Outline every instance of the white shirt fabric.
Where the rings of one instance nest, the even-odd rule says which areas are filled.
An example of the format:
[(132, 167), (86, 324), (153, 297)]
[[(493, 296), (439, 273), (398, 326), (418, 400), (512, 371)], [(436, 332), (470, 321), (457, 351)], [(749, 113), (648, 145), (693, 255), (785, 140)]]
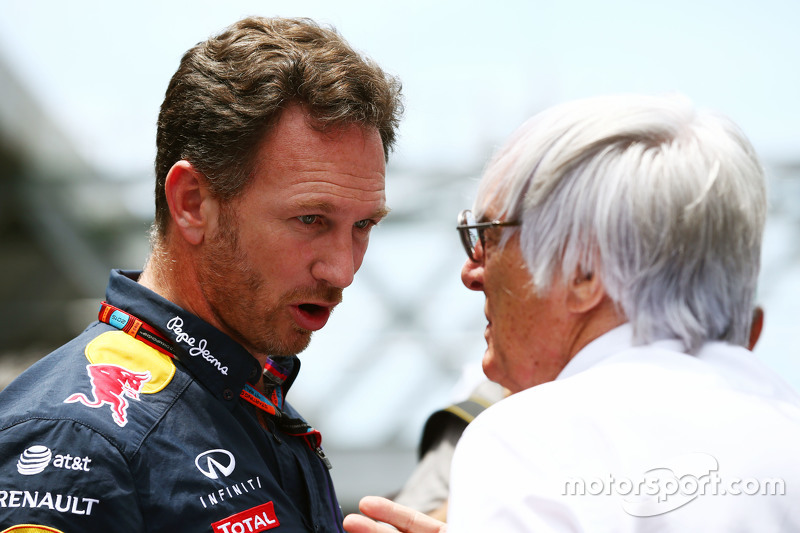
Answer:
[(645, 346), (632, 347), (632, 328), (626, 324), (596, 339), (575, 356), (554, 381), (515, 394), (488, 409), (470, 424), (457, 446), (451, 471), (451, 497), (448, 515), (449, 533), (478, 532), (665, 532), (800, 531), (800, 396), (745, 349), (720, 342), (707, 343), (696, 356), (685, 355), (677, 341), (661, 341)]

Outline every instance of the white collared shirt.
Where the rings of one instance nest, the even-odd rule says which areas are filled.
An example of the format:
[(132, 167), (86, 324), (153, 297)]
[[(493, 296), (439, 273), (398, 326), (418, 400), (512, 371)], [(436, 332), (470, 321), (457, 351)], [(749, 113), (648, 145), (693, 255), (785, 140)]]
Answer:
[(800, 509), (794, 496), (800, 489), (800, 396), (745, 349), (720, 342), (706, 343), (695, 356), (684, 354), (679, 342), (669, 340), (633, 347), (631, 325), (623, 325), (596, 339), (577, 354), (554, 381), (517, 393), (487, 410), (469, 425), (458, 445), (452, 465), (449, 532), (607, 531), (612, 532), (657, 531), (681, 532), (704, 531), (800, 531)]

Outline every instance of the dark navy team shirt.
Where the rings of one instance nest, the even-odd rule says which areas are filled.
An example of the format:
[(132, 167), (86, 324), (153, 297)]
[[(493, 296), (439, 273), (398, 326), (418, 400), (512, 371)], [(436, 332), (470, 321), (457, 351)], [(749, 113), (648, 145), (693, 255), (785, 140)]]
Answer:
[[(256, 384), (262, 372), (260, 365), (244, 348), (215, 328), (135, 282), (139, 272), (112, 271), (106, 301), (153, 327), (173, 343), (174, 358), (103, 322), (92, 323), (82, 334), (33, 365), (0, 394), (0, 532), (19, 524), (31, 524), (29, 531), (113, 531), (118, 533), (152, 531), (247, 533), (266, 531), (317, 532), (341, 532), (342, 516), (325, 463), (302, 437), (287, 435), (266, 416), (267, 430), (258, 421), (258, 410), (239, 396), (246, 383)], [(287, 379), (277, 385), (284, 395), (299, 372), (299, 360), (293, 356), (271, 361)], [(288, 416), (300, 417), (287, 403), (283, 408)]]

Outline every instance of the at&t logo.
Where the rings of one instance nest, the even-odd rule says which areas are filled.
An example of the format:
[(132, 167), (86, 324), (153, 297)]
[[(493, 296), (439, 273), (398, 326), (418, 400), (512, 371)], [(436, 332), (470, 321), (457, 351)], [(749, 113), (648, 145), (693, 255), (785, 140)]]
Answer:
[(17, 469), (20, 474), (28, 476), (38, 474), (42, 472), (50, 465), (55, 468), (88, 472), (91, 470), (90, 465), (92, 459), (87, 456), (81, 457), (68, 454), (55, 454), (48, 447), (41, 445), (34, 445), (23, 451), (17, 464)]
[(52, 453), (50, 449), (45, 446), (39, 445), (35, 445), (25, 450), (20, 456), (17, 466), (18, 472), (23, 475), (34, 475), (42, 472), (48, 465), (52, 457)]

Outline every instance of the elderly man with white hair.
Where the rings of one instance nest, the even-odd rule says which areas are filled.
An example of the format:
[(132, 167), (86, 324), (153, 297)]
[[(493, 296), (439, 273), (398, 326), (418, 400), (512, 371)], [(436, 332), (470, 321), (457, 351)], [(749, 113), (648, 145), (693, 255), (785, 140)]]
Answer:
[[(488, 165), (473, 210), (460, 213), (458, 227), (468, 255), (461, 277), (467, 288), (485, 293), (487, 351), (482, 362), (485, 374), (514, 393), (472, 421), (460, 441), (453, 460), (447, 525), (383, 499), (368, 497), (361, 501), (362, 513), (408, 532), (427, 533), (562, 531), (800, 531), (800, 510), (789, 495), (800, 486), (800, 396), (748, 351), (766, 210), (765, 178), (753, 148), (738, 127), (725, 117), (696, 109), (682, 96), (615, 95), (576, 101), (552, 107), (525, 123)], [(384, 531), (385, 526), (356, 514), (345, 519), (345, 530), (356, 533)]]

